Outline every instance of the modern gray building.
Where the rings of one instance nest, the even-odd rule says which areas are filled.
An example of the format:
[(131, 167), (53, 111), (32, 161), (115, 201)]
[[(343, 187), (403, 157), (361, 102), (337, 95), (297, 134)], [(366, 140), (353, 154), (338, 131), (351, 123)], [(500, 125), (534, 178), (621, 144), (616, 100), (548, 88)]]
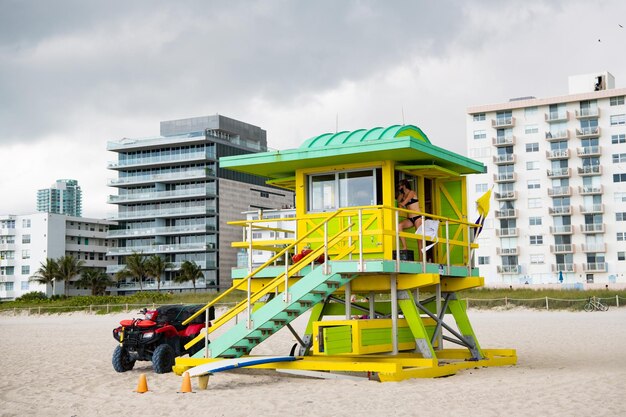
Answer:
[[(117, 230), (110, 230), (108, 237), (117, 239), (118, 243), (107, 255), (118, 257), (118, 264), (109, 268), (109, 272), (117, 272), (124, 267), (125, 256), (136, 252), (148, 256), (156, 254), (174, 266), (162, 278), (161, 288), (167, 290), (187, 290), (192, 288), (191, 283), (177, 284), (172, 281), (183, 261), (190, 260), (201, 266), (205, 278), (196, 283), (197, 288), (228, 288), (231, 282), (231, 268), (236, 266), (237, 250), (231, 247), (231, 242), (241, 240), (241, 228), (227, 225), (229, 221), (242, 220), (242, 212), (253, 209), (273, 209), (293, 206), (293, 193), (265, 185), (265, 178), (220, 169), (218, 161), (219, 157), (267, 151), (266, 131), (256, 126), (218, 115), (160, 122), (160, 137), (124, 139), (108, 143), (107, 150), (117, 153), (117, 160), (109, 163), (108, 168), (118, 172), (118, 177), (108, 180), (108, 185), (117, 189), (117, 194), (109, 196), (108, 202), (118, 206), (117, 213), (110, 217), (119, 223)], [(140, 289), (134, 283), (126, 283), (121, 286), (129, 293)], [(156, 285), (148, 282), (147, 288)]]
[(70, 216), (79, 217), (82, 215), (82, 191), (76, 180), (70, 179), (58, 179), (49, 189), (40, 189), (37, 193), (37, 211), (60, 214), (65, 214)]

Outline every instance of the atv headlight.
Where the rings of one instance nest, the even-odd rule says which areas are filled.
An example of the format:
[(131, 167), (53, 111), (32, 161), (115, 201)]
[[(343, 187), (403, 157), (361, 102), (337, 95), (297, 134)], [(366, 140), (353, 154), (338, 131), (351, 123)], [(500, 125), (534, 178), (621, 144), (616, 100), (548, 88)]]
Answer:
[(148, 339), (153, 337), (154, 336), (154, 332), (146, 332), (142, 334), (142, 338), (144, 339)]

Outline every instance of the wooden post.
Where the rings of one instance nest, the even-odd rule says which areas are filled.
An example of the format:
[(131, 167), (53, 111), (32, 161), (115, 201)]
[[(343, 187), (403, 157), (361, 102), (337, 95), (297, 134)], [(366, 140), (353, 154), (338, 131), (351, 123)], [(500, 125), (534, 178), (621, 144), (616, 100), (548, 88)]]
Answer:
[(549, 310), (548, 298), (546, 295), (545, 299), (546, 305), (546, 310)]

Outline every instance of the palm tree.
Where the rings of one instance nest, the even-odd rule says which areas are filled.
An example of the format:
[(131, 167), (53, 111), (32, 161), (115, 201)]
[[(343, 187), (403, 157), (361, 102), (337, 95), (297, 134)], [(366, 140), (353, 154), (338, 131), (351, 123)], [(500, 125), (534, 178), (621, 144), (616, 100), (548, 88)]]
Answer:
[(172, 264), (163, 260), (159, 255), (155, 254), (148, 258), (145, 263), (146, 271), (147, 275), (152, 277), (156, 279), (157, 283), (157, 289), (160, 293), (161, 278), (164, 273), (166, 269), (170, 269), (172, 266)]
[(192, 261), (184, 261), (181, 265), (180, 274), (175, 277), (175, 282), (185, 282), (192, 281), (194, 289), (194, 292), (196, 292), (196, 280), (204, 277), (201, 267)]
[(60, 258), (56, 261), (58, 266), (57, 272), (56, 279), (65, 282), (64, 289), (64, 294), (67, 298), (69, 291), (69, 286), (70, 282), (73, 278), (81, 273), (83, 268), (84, 262), (83, 260), (79, 260), (71, 255), (67, 255)]
[(107, 286), (114, 284), (114, 280), (112, 280), (104, 271), (97, 269), (93, 269), (91, 268), (83, 270), (81, 278), (78, 282), (83, 286), (87, 287), (91, 289), (91, 295), (104, 295)]
[(127, 278), (131, 278), (135, 279), (139, 282), (140, 290), (141, 292), (143, 289), (142, 285), (147, 275), (146, 262), (145, 256), (141, 253), (134, 252), (125, 258), (125, 264), (124, 268), (116, 274), (118, 280)]
[(51, 258), (46, 258), (45, 263), (41, 261), (41, 265), (35, 274), (29, 277), (29, 281), (37, 282), (38, 284), (42, 284), (46, 285), (46, 293), (47, 291), (47, 286), (51, 284), (52, 290), (52, 295), (54, 295), (55, 283), (57, 275), (58, 265), (56, 260)]

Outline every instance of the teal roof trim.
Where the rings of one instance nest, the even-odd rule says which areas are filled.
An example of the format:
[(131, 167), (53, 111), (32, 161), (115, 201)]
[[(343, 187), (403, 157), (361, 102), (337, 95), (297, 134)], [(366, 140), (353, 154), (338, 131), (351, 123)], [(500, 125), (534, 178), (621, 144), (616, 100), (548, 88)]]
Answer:
[(343, 131), (335, 133), (325, 133), (309, 139), (304, 142), (299, 148), (300, 150), (319, 148), (319, 147), (340, 146), (345, 144), (349, 144), (385, 140), (392, 140), (397, 138), (406, 136), (425, 141), (426, 143), (430, 143), (429, 139), (419, 127), (412, 125), (393, 125), (386, 128), (380, 127), (373, 128), (369, 130), (364, 129), (360, 129), (353, 131)]

